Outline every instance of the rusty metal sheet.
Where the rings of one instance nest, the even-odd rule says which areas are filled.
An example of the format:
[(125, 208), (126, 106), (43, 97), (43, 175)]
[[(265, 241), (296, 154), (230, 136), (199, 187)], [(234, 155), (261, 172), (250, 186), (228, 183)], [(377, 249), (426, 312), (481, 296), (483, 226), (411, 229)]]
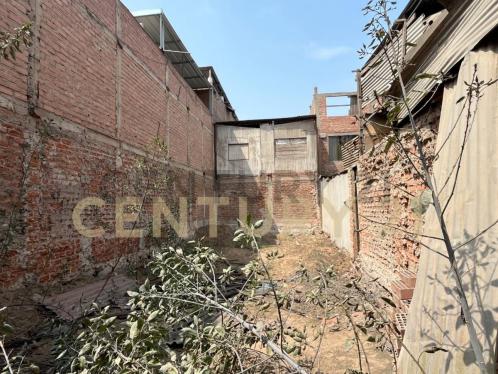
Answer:
[[(434, 74), (447, 73), (488, 34), (492, 29), (498, 25), (498, 0), (475, 0), (468, 2), (461, 1), (460, 7), (450, 13), (443, 22), (446, 24), (443, 30), (438, 36), (437, 43), (433, 43), (428, 49), (427, 53), (424, 52), (424, 60), (418, 65), (414, 76), (421, 74)], [(416, 107), (430, 91), (435, 87), (436, 83), (435, 79), (419, 79), (411, 81), (407, 88), (409, 101), (412, 108)], [(404, 117), (409, 113), (403, 108), (400, 115)]]

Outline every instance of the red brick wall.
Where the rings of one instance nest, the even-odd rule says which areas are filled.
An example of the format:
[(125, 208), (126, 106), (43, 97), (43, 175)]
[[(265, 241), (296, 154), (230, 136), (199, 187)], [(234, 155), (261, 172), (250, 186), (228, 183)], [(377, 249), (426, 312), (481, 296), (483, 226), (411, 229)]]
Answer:
[(283, 174), (263, 175), (255, 177), (241, 176), (219, 176), (217, 182), (217, 195), (229, 198), (229, 205), (220, 209), (220, 225), (233, 226), (240, 214), (239, 205), (239, 197), (247, 198), (247, 212), (252, 216), (253, 220), (265, 219), (266, 231), (269, 236), (282, 232), (304, 231), (319, 225), (317, 183), (316, 175), (312, 173), (306, 174)]
[[(114, 0), (6, 0), (0, 8), (0, 30), (10, 30), (31, 19), (35, 36), (34, 46), (18, 55), (16, 61), (0, 60), (0, 241), (0, 287), (16, 287), (26, 283), (49, 283), (73, 279), (82, 275), (103, 273), (123, 254), (122, 265), (139, 253), (146, 253), (150, 239), (120, 239), (114, 237), (114, 209), (116, 196), (143, 196), (147, 190), (146, 207), (149, 212), (151, 199), (155, 195), (161, 195), (174, 206), (179, 196), (187, 196), (190, 202), (190, 228), (200, 228), (206, 223), (208, 209), (195, 206), (196, 198), (201, 195), (214, 196), (213, 120), (207, 108), (163, 55), (124, 6)], [(100, 197), (107, 203), (103, 208), (85, 211), (84, 222), (90, 227), (102, 226), (107, 230), (104, 238), (84, 238), (75, 229), (72, 222), (72, 212), (77, 202), (88, 196)], [(138, 162), (158, 136), (168, 147), (170, 162), (148, 162), (152, 177), (148, 178)], [(147, 187), (147, 180), (164, 182), (161, 186)], [(28, 114), (28, 104), (33, 105), (36, 113)], [(34, 93), (33, 99), (28, 100), (28, 93)]]
[[(391, 288), (391, 282), (397, 278), (397, 270), (407, 269), (416, 273), (420, 254), (420, 246), (417, 235), (422, 228), (423, 216), (414, 212), (411, 207), (412, 199), (411, 195), (418, 196), (425, 188), (421, 180), (407, 159), (401, 156), (394, 145), (386, 150), (386, 138), (360, 157), (358, 169), (358, 176), (360, 247), (359, 258), (363, 267), (374, 277), (378, 277), (380, 282), (386, 287)], [(436, 135), (435, 130), (439, 121), (440, 107), (436, 104), (418, 117), (417, 121), (423, 128), (422, 132), (427, 156), (431, 160), (433, 155)], [(408, 131), (401, 137), (405, 148), (410, 152), (416, 153), (415, 143), (413, 137)], [(413, 157), (414, 164), (419, 165), (419, 161)]]
[[(27, 77), (28, 74), (27, 63), (28, 56), (26, 52), (18, 55), (16, 59), (7, 61), (2, 58), (0, 65), (0, 77), (2, 78), (0, 84), (0, 94), (23, 100), (26, 98)], [(2, 15), (0, 18), (0, 30), (11, 30), (16, 27), (29, 21), (27, 14), (29, 7), (27, 1), (20, 2), (16, 0), (6, 0), (1, 3), (0, 11)]]
[(233, 115), (234, 113), (227, 109), (227, 107), (224, 102), (219, 95), (215, 92), (213, 92), (212, 110), (213, 114), (213, 118), (215, 122), (230, 121), (236, 120), (235, 119)]
[(317, 115), (317, 123), (319, 131), (318, 155), (319, 159), (319, 174), (325, 176), (331, 176), (343, 171), (343, 165), (342, 161), (329, 161), (329, 149), (328, 136), (344, 134), (354, 134), (359, 132), (359, 126), (355, 116), (327, 116), (327, 96), (324, 94), (315, 94), (313, 100), (311, 113)]

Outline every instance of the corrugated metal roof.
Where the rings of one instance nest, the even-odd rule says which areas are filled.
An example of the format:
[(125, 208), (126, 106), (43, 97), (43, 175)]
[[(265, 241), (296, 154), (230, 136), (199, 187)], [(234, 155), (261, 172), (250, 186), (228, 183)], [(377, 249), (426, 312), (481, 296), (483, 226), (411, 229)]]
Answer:
[[(460, 6), (448, 14), (444, 22), (444, 27), (436, 36), (436, 40), (428, 40), (424, 48), (420, 48), (418, 55), (414, 56), (411, 61), (417, 68), (414, 72), (413, 76), (420, 74), (437, 74), (442, 73), (446, 74), (490, 32), (498, 25), (498, 0), (475, 0), (470, 2), (462, 2)], [(407, 86), (408, 97), (411, 108), (415, 108), (432, 89), (436, 86), (437, 82), (431, 79), (412, 80)], [(402, 110), (401, 117), (407, 116), (407, 110)]]
[[(164, 13), (161, 9), (154, 9), (152, 10), (144, 10), (132, 12), (132, 14), (151, 38), (167, 56), (175, 68), (182, 76), (192, 89), (197, 90), (214, 88), (220, 96), (222, 96), (228, 109), (232, 111), (236, 119), (235, 111), (231, 105), (227, 96), (212, 66), (204, 67), (199, 67), (183, 43)], [(210, 70), (213, 78), (213, 84), (210, 83), (208, 79)]]
[[(496, 188), (498, 184), (498, 153), (496, 149), (498, 142), (498, 85), (496, 84), (483, 91), (474, 116), (470, 123), (470, 130), (452, 200), (444, 214), (449, 235), (456, 250), (456, 264), (462, 279), (489, 373), (495, 373), (498, 315), (498, 225), (492, 226), (498, 219), (498, 202)], [(414, 296), (410, 308), (404, 342), (406, 349), (402, 350), (399, 361), (400, 373), (421, 373), (421, 368), (427, 373), (479, 373), (469, 342), (467, 328), (461, 317), (461, 310), (443, 241), (424, 239), (423, 243), (430, 249), (422, 248)], [(467, 116), (459, 114), (468, 108), (466, 100), (458, 102), (459, 98), (466, 95), (466, 83), (472, 80), (476, 63), (479, 80), (487, 81), (498, 77), (498, 43), (493, 47), (485, 47), (466, 56), (461, 66), (457, 81), (448, 83), (445, 89), (436, 150), (441, 150), (434, 165), (434, 176), (443, 206), (449, 198), (455, 179), (455, 167), (465, 135)], [(426, 214), (423, 235), (442, 237), (435, 210), (431, 207)], [(431, 347), (439, 347), (447, 351), (425, 352)], [(487, 228), (491, 228), (476, 240), (470, 241)], [(446, 180), (450, 181), (443, 190)]]
[[(401, 39), (397, 39), (395, 45), (391, 45), (385, 48), (389, 57), (387, 59), (383, 48), (374, 58), (373, 57), (362, 70), (361, 75), (361, 84), (362, 100), (365, 105), (375, 100), (375, 92), (380, 96), (391, 87), (393, 80), (393, 76), (389, 61), (399, 61), (402, 57), (402, 43)], [(407, 42), (406, 49), (407, 54), (417, 46), (417, 43), (432, 23), (436, 21), (439, 17), (443, 16), (443, 12), (438, 12), (429, 16), (422, 14), (417, 17), (414, 13), (407, 22), (406, 39)]]
[(213, 80), (212, 84), (214, 88), (219, 95), (223, 97), (224, 102), (225, 102), (228, 109), (232, 111), (235, 118), (236, 120), (237, 118), (235, 111), (231, 105), (226, 94), (216, 73), (216, 72), (212, 66), (207, 66), (205, 67), (200, 67), (201, 71), (208, 80), (209, 82), (209, 76), (211, 76)]
[(211, 87), (207, 79), (198, 66), (172, 26), (160, 8), (154, 10), (146, 10), (134, 12), (132, 14), (147, 33), (167, 56), (177, 70), (193, 89), (207, 88)]
[(214, 125), (231, 126), (238, 126), (253, 127), (257, 127), (262, 124), (267, 124), (272, 123), (276, 125), (303, 121), (312, 120), (316, 120), (316, 115), (306, 115), (304, 116), (286, 117), (265, 119), (261, 119), (238, 121), (232, 121), (218, 122)]
[[(407, 46), (407, 58), (409, 58), (409, 68), (413, 70), (410, 76), (414, 77), (420, 74), (446, 74), (494, 28), (498, 25), (498, 1), (494, 0), (457, 1), (449, 14), (445, 9), (427, 17), (423, 14), (416, 13), (417, 1), (410, 2), (409, 7), (413, 21), (410, 17), (407, 31), (407, 40), (417, 46)], [(376, 66), (371, 67), (375, 62), (375, 56), (362, 68), (361, 81), (363, 108), (374, 100), (374, 90), (379, 94), (385, 93), (392, 85), (392, 76), (388, 62), (384, 61)], [(412, 79), (407, 84), (408, 97), (411, 108), (415, 108), (431, 91), (438, 83), (432, 79)], [(429, 30), (430, 23), (435, 24), (442, 20), (441, 26), (437, 28), (431, 27), (435, 32)], [(402, 107), (401, 118), (407, 116), (407, 110)], [(394, 48), (387, 48), (391, 57), (398, 46)], [(402, 16), (409, 16), (407, 12)]]

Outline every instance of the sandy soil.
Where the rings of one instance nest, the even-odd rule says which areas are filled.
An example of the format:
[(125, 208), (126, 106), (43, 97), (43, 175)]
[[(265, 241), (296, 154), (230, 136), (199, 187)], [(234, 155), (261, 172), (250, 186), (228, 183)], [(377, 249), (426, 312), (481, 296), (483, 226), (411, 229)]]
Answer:
[[(352, 265), (351, 260), (347, 253), (334, 247), (326, 236), (320, 234), (308, 235), (280, 236), (275, 245), (263, 245), (262, 252), (263, 256), (278, 250), (279, 258), (269, 263), (270, 272), (273, 278), (277, 283), (280, 290), (294, 294), (296, 303), (291, 307), (291, 311), (283, 310), (282, 316), (286, 326), (297, 328), (301, 330), (306, 326), (307, 337), (316, 337), (326, 323), (321, 344), (318, 339), (310, 343), (312, 347), (307, 347), (302, 354), (295, 357), (299, 361), (308, 362), (313, 361), (318, 345), (320, 346), (313, 372), (318, 373), (343, 374), (348, 369), (354, 369), (359, 370), (359, 359), (353, 332), (346, 316), (339, 310), (324, 321), (322, 308), (303, 302), (306, 286), (295, 285), (292, 281), (297, 269), (302, 265), (310, 271), (320, 268), (326, 268), (332, 265), (338, 277), (347, 277)], [(371, 373), (375, 374), (392, 372), (392, 357), (388, 353), (377, 350), (375, 344), (367, 341), (365, 336), (360, 334), (363, 346), (366, 353), (366, 359), (362, 354), (362, 368), (364, 373)], [(251, 252), (245, 249), (233, 248), (223, 248), (223, 254), (232, 262), (243, 264), (251, 259)], [(268, 311), (258, 315), (257, 319), (269, 322), (277, 320), (276, 308), (270, 307)], [(272, 297), (268, 295), (268, 301), (272, 302)], [(248, 308), (254, 312), (256, 308)], [(353, 313), (353, 317), (361, 318)]]

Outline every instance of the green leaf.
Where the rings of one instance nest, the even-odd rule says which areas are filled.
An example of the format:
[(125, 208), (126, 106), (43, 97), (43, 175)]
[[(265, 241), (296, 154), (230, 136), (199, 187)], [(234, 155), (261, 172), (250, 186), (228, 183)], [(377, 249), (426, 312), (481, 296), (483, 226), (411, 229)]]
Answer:
[(363, 325), (357, 324), (356, 323), (356, 327), (359, 329), (360, 329), (361, 332), (366, 335), (367, 334), (367, 330)]
[(56, 360), (58, 360), (62, 358), (67, 352), (67, 350), (63, 350), (56, 358)]
[(430, 190), (424, 190), (417, 196), (411, 199), (410, 205), (413, 212), (422, 215), (426, 212), (428, 208), (433, 202), (432, 198), (432, 194)]
[(396, 308), (396, 304), (390, 299), (386, 297), (381, 297), (382, 300), (391, 306), (395, 308)]
[(30, 364), (28, 368), (31, 373), (36, 374), (40, 373), (40, 369), (37, 365), (33, 364)]
[(91, 343), (86, 343), (81, 349), (79, 352), (79, 356), (83, 356), (84, 355), (89, 351), (91, 347)]
[(433, 354), (431, 353), (435, 353), (439, 351), (446, 352), (448, 352), (448, 350), (442, 347), (436, 346), (430, 346), (432, 347), (428, 347), (422, 352)]
[(353, 348), (354, 344), (355, 344), (353, 339), (349, 339), (344, 342), (344, 349), (347, 353), (348, 352)]
[(423, 74), (418, 74), (415, 78), (416, 80), (425, 79), (434, 79), (438, 77), (440, 75), (436, 74), (422, 73)]
[(254, 228), (258, 229), (258, 228), (262, 227), (262, 226), (264, 222), (264, 220), (259, 220), (254, 224)]
[(133, 340), (138, 336), (139, 330), (138, 325), (138, 321), (134, 321), (136, 322), (133, 322), (130, 328), (130, 330), (129, 335), (131, 340)]
[(117, 319), (117, 316), (114, 316), (109, 318), (104, 322), (104, 326), (108, 327), (109, 326)]
[(388, 153), (388, 152), (392, 146), (395, 142), (396, 141), (396, 137), (393, 135), (388, 137), (384, 148), (384, 153)]
[(245, 234), (243, 233), (237, 236), (233, 239), (234, 242), (238, 242), (242, 240), (245, 236)]
[(168, 363), (160, 367), (159, 371), (160, 373), (169, 374), (177, 374), (178, 372), (178, 370), (170, 363)]
[(6, 335), (10, 334), (14, 332), (14, 328), (9, 324), (4, 322), (5, 323), (0, 324), (0, 333)]
[(155, 311), (149, 315), (148, 319), (147, 317), (147, 322), (151, 322), (152, 321), (156, 318), (159, 313), (159, 310), (157, 310)]

